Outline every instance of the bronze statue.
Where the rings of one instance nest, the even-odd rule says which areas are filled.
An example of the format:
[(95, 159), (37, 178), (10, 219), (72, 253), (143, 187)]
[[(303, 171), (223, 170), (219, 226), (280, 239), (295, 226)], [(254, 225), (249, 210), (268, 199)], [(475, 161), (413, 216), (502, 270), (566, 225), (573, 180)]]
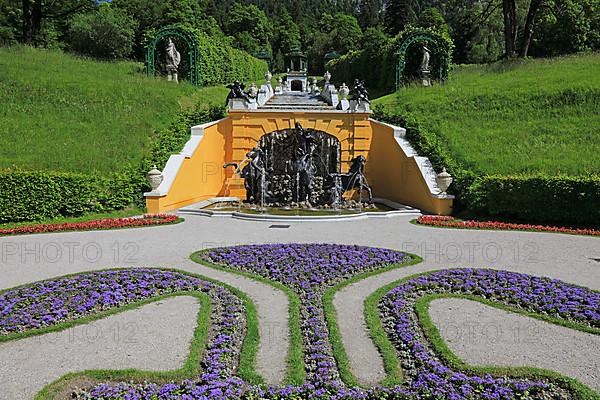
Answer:
[(355, 100), (360, 105), (362, 101), (367, 102), (365, 103), (370, 104), (368, 91), (367, 90), (365, 86), (365, 82), (358, 79), (355, 79), (354, 83), (352, 100)]
[(226, 105), (230, 104), (229, 103), (229, 100), (239, 98), (243, 99), (247, 101), (250, 101), (248, 94), (244, 92), (245, 86), (244, 84), (239, 81), (236, 80), (234, 83), (226, 86), (230, 91), (226, 99)]

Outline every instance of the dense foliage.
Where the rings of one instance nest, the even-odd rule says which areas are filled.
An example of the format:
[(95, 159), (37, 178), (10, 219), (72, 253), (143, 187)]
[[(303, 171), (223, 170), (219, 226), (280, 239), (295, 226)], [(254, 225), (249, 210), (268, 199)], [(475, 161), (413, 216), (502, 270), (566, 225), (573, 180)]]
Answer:
[(69, 27), (70, 45), (72, 49), (78, 53), (104, 59), (121, 59), (126, 58), (131, 54), (133, 46), (134, 34), (136, 23), (129, 15), (118, 9), (105, 5), (96, 13), (77, 14), (70, 22)]
[[(368, 30), (363, 50), (351, 51), (343, 56), (327, 63), (325, 67), (333, 74), (335, 82), (351, 82), (358, 77), (368, 82), (369, 89), (377, 94), (395, 91), (396, 83), (396, 74), (400, 57), (398, 52), (404, 42), (409, 36), (419, 34), (428, 34), (438, 39), (434, 41), (426, 43), (433, 53), (431, 61), (432, 77), (436, 78), (441, 67), (444, 79), (449, 75), (450, 63), (443, 63), (441, 59), (451, 60), (454, 47), (453, 42), (443, 27), (435, 27), (435, 23), (432, 19), (432, 27), (408, 28), (392, 38), (383, 37), (380, 31), (374, 29)], [(401, 83), (407, 84), (418, 78), (418, 71), (422, 57), (419, 46), (424, 43), (420, 40), (409, 46), (404, 55), (406, 62)], [(372, 62), (377, 59), (377, 63)]]
[(132, 205), (134, 201), (138, 196), (143, 183), (143, 177), (132, 171), (102, 176), (72, 173), (8, 170), (2, 170), (0, 174), (0, 223), (7, 222), (32, 221), (69, 216), (80, 216), (86, 213), (103, 212), (122, 209)]
[(0, 0), (0, 43), (10, 43), (18, 40), (42, 46), (81, 49), (80, 45), (73, 42), (70, 27), (73, 21), (87, 14), (87, 20), (101, 20), (106, 27), (106, 17), (98, 16), (103, 8), (110, 8), (136, 21), (135, 26), (123, 25), (134, 30), (132, 50), (123, 56), (142, 60), (144, 53), (144, 36), (148, 31), (172, 24), (181, 24), (203, 32), (210, 38), (253, 54), (260, 51), (270, 55), (275, 68), (285, 72), (285, 54), (298, 46), (308, 55), (311, 68), (318, 74), (322, 73), (324, 56), (331, 49), (340, 54), (364, 50), (369, 29), (378, 29), (386, 35), (386, 41), (410, 27), (431, 27), (447, 32), (456, 44), (455, 62), (459, 63), (490, 62), (505, 56), (522, 55), (547, 56), (600, 49), (600, 2), (596, 0), (421, 0), (249, 0), (241, 2), (237, 0), (171, 0), (158, 2), (149, 0), (113, 0), (109, 2), (97, 2), (89, 0), (67, 0), (59, 2), (45, 2), (41, 0)]

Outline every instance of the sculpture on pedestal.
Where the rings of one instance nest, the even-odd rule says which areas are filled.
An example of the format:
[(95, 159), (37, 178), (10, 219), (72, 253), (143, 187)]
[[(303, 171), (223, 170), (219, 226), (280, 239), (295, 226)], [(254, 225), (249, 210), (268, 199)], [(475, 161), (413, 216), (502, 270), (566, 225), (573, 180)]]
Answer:
[(228, 105), (230, 100), (235, 99), (243, 99), (247, 101), (250, 101), (248, 94), (244, 92), (245, 86), (244, 84), (239, 81), (235, 81), (234, 83), (226, 86), (230, 91), (226, 99), (226, 105)]
[(354, 83), (352, 100), (356, 101), (359, 106), (363, 102), (370, 104), (368, 91), (367, 90), (365, 86), (365, 82), (358, 79), (355, 79)]
[(167, 55), (166, 62), (166, 66), (168, 77), (168, 81), (173, 81), (178, 83), (178, 68), (181, 61), (181, 55), (177, 50), (173, 41), (169, 37), (169, 40), (166, 51)]
[(421, 64), (418, 72), (421, 78), (423, 86), (431, 86), (431, 77), (430, 62), (431, 52), (427, 46), (423, 45), (422, 48), (422, 55), (423, 55)]
[(341, 173), (341, 145), (338, 139), (326, 133), (312, 129), (304, 129), (300, 123), (296, 123), (294, 128), (273, 132), (262, 137), (256, 147), (250, 151), (241, 163), (224, 163), (224, 168), (235, 167), (235, 173), (245, 179), (246, 197), (247, 202), (255, 204), (284, 206), (293, 205), (300, 207), (328, 206), (330, 205), (343, 206), (343, 193), (356, 188), (361, 200), (363, 191), (368, 192), (368, 201), (372, 202), (371, 190), (365, 178), (365, 156), (359, 156), (352, 159), (348, 173)]

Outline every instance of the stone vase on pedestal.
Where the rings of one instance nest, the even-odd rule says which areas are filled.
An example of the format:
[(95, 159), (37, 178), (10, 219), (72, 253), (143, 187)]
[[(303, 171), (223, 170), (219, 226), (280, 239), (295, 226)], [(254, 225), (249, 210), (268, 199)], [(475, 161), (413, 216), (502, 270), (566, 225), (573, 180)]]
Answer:
[(453, 177), (447, 172), (445, 166), (442, 171), (442, 172), (437, 175), (436, 180), (438, 186), (441, 192), (440, 194), (444, 196), (448, 194), (446, 192), (449, 187), (452, 183), (453, 181)]
[(153, 192), (157, 190), (163, 180), (162, 172), (161, 171), (157, 169), (156, 165), (154, 165), (152, 170), (150, 170), (147, 174), (147, 180)]

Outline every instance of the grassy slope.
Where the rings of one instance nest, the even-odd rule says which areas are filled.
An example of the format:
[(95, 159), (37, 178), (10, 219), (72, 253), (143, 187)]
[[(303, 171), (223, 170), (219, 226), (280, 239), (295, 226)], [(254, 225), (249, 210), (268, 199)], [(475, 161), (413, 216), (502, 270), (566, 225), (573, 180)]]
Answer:
[(466, 66), (456, 68), (448, 84), (431, 88), (409, 87), (374, 101), (390, 112), (411, 113), (422, 125), (440, 136), (447, 144), (454, 158), (475, 171), (492, 174), (537, 173), (577, 175), (600, 170), (600, 140), (597, 135), (600, 128), (600, 54), (549, 60), (531, 60), (482, 66)]
[(126, 163), (140, 160), (154, 131), (167, 126), (178, 112), (199, 102), (222, 103), (227, 93), (225, 88), (204, 88), (199, 90), (187, 84), (175, 85), (162, 80), (151, 80), (143, 76), (141, 64), (129, 62), (108, 63), (88, 60), (53, 51), (40, 50), (24, 47), (0, 48), (0, 169), (14, 166), (29, 169), (87, 172), (98, 171), (103, 172), (118, 171)]

